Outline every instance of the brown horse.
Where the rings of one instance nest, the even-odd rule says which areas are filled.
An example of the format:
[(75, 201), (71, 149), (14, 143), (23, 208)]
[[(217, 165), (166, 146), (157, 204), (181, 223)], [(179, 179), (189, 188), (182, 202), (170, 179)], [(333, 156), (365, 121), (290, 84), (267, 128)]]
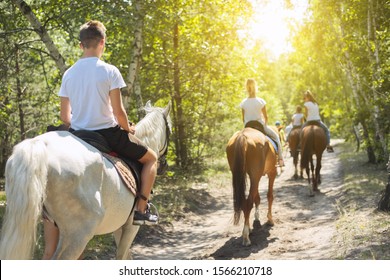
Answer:
[[(299, 148), (300, 137), (301, 129), (299, 128), (293, 128), (290, 133), (289, 136), (288, 140), (289, 146), (291, 153), (292, 158), (293, 156), (293, 163), (295, 168), (294, 177), (296, 179), (298, 179), (298, 169), (299, 153), (300, 153), (298, 148)], [(300, 172), (300, 177), (302, 180), (303, 176), (303, 169), (301, 168), (299, 174)]]
[[(267, 216), (269, 225), (273, 225), (272, 215), (273, 189), (274, 182), (277, 174), (276, 169), (276, 153), (272, 145), (262, 132), (249, 127), (235, 133), (230, 139), (227, 145), (226, 151), (228, 161), (232, 175), (233, 191), (234, 209), (235, 213), (234, 218), (234, 224), (238, 224), (242, 210), (244, 214), (243, 245), (248, 247), (251, 243), (249, 238), (250, 228), (249, 221), (250, 213), (255, 203), (256, 208), (255, 221), (259, 221), (259, 212), (258, 208), (260, 203), (260, 197), (258, 189), (259, 182), (262, 176), (267, 174), (269, 179), (268, 184), (268, 191), (267, 195), (268, 203), (268, 212)], [(246, 174), (248, 174), (250, 179), (250, 188), (248, 196), (246, 198)]]
[[(318, 186), (321, 182), (320, 174), (321, 166), (322, 155), (327, 145), (326, 142), (326, 136), (323, 128), (316, 125), (308, 125), (302, 129), (301, 136), (301, 168), (306, 170), (310, 192), (310, 196), (314, 196), (314, 191), (318, 191)], [(316, 159), (315, 174), (314, 172), (313, 155), (316, 155)], [(310, 170), (311, 168), (312, 180), (310, 177)], [(310, 169), (308, 168), (310, 163)]]

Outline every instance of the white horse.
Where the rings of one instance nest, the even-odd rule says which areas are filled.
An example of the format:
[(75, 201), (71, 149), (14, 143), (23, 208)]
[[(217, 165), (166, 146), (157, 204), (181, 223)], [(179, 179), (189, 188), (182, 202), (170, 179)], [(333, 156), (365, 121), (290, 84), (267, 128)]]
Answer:
[[(117, 246), (117, 259), (126, 259), (131, 257), (130, 247), (140, 227), (134, 226), (132, 209), (135, 202), (135, 197), (123, 183), (114, 166), (98, 150), (66, 131), (47, 132), (32, 139), (25, 140), (14, 147), (13, 153), (7, 162), (5, 171), (7, 204), (4, 218), (0, 248), (0, 259), (31, 259), (36, 241), (37, 224), (41, 216), (43, 205), (58, 226), (60, 234), (58, 245), (52, 259), (77, 259), (81, 254), (89, 241), (93, 236), (114, 232), (115, 239)], [(170, 104), (164, 108), (152, 107), (149, 101), (145, 108), (147, 115), (136, 126), (136, 135), (160, 156), (166, 153), (170, 128), (170, 122), (169, 113), (171, 108)]]

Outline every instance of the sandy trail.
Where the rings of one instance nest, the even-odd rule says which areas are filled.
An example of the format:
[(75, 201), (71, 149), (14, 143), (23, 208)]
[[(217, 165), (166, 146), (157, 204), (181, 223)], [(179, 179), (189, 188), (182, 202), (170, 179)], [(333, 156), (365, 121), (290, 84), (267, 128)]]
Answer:
[[(205, 192), (205, 202), (196, 214), (192, 213), (186, 215), (185, 219), (175, 222), (164, 230), (152, 233), (133, 246), (133, 257), (140, 260), (155, 259), (181, 260), (190, 259), (280, 259), (288, 260), (295, 259), (334, 259), (336, 249), (332, 239), (336, 231), (335, 224), (338, 217), (336, 201), (341, 192), (342, 180), (342, 170), (338, 154), (337, 143), (331, 143), (336, 146), (335, 153), (324, 153), (322, 164), (322, 183), (320, 187), (320, 193), (316, 193), (315, 197), (308, 197), (307, 180), (292, 180), (294, 170), (291, 157), (286, 158), (286, 166), (275, 182), (274, 192), (273, 216), (275, 224), (272, 228), (264, 224), (254, 229), (250, 237), (253, 244), (249, 247), (243, 247), (241, 235), (243, 225), (243, 221), (237, 226), (233, 226), (233, 207), (230, 179), (230, 173), (214, 187), (203, 184), (194, 186), (194, 191)], [(266, 193), (267, 189), (267, 179), (263, 177), (260, 184), (260, 195), (262, 200), (260, 206), (260, 220), (262, 224), (266, 221), (267, 205)]]

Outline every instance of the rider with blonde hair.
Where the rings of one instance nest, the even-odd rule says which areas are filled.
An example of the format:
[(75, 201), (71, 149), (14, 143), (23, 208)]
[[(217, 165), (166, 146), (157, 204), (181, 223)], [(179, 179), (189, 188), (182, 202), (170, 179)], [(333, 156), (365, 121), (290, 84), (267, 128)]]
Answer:
[(268, 117), (266, 107), (266, 101), (261, 98), (256, 96), (257, 88), (255, 79), (247, 79), (246, 84), (246, 88), (248, 95), (240, 104), (242, 111), (242, 116), (245, 127), (250, 122), (255, 122), (260, 123), (264, 130), (265, 134), (271, 138), (277, 143), (278, 149), (278, 155), (279, 159), (278, 162), (280, 166), (284, 166), (282, 147), (278, 134), (272, 129), (267, 125), (268, 121)]

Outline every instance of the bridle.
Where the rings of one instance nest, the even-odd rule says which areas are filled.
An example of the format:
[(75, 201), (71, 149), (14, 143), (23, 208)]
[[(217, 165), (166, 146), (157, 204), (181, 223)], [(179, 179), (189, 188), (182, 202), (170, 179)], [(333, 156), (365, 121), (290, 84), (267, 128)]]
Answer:
[(166, 128), (166, 139), (164, 145), (160, 151), (159, 152), (158, 163), (158, 167), (157, 174), (160, 175), (164, 174), (166, 171), (168, 167), (168, 162), (167, 164), (166, 156), (168, 152), (169, 142), (170, 131), (168, 122), (167, 118), (164, 113), (162, 113)]

